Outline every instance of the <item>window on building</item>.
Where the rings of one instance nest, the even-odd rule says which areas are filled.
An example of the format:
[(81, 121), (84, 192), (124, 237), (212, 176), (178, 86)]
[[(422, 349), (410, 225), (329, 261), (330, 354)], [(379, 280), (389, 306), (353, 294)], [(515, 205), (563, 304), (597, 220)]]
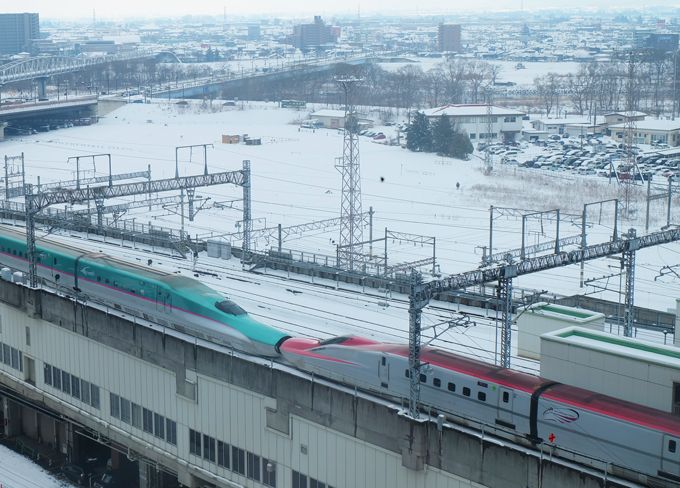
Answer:
[(673, 382), (673, 398), (672, 413), (675, 415), (680, 415), (680, 383)]
[(11, 351), (10, 347), (6, 344), (2, 344), (3, 354), (3, 363), (8, 366), (12, 365), (11, 364)]
[(157, 413), (154, 413), (154, 434), (156, 437), (164, 439), (165, 437), (165, 418)]
[(15, 369), (19, 369), (19, 352), (16, 348), (11, 348), (11, 367)]
[(232, 471), (245, 476), (245, 451), (232, 445)]
[(110, 413), (112, 417), (116, 418), (120, 418), (120, 397), (114, 393), (110, 393)]
[(80, 379), (77, 377), (72, 375), (71, 378), (71, 393), (73, 397), (80, 399), (81, 395), (80, 394)]
[(211, 437), (204, 434), (203, 437), (203, 458), (208, 460), (212, 462), (216, 461), (216, 445), (215, 439)]
[(52, 386), (52, 368), (49, 364), (45, 363), (44, 366), (44, 380), (45, 384)]
[(130, 401), (121, 397), (120, 400), (120, 418), (123, 422), (127, 423), (131, 423), (131, 410)]
[(276, 488), (276, 464), (272, 461), (262, 457), (262, 483), (267, 486), (271, 487)]
[(100, 396), (99, 387), (93, 384), (90, 384), (90, 388), (91, 406), (97, 409), (101, 408), (100, 407)]
[[(201, 450), (201, 434), (198, 432), (190, 429), (189, 434), (190, 432), (190, 453), (201, 457), (202, 448)], [(146, 413), (146, 409), (145, 410)]]
[(228, 469), (230, 468), (229, 455), (229, 444), (224, 443), (221, 441), (217, 441), (217, 463), (218, 465)]
[(307, 485), (307, 477), (304, 475), (294, 470), (293, 469), (292, 476), (292, 488), (308, 488)]
[(54, 388), (61, 390), (61, 370), (55, 367), (52, 368), (53, 376), (53, 383), (52, 383)]
[(68, 373), (62, 370), (62, 391), (68, 394), (72, 393), (71, 392), (71, 375)]
[(309, 481), (309, 488), (326, 488), (326, 484), (313, 478), (310, 478)]
[(143, 430), (148, 433), (153, 434), (153, 412), (145, 408), (143, 408)]
[(131, 402), (131, 422), (132, 426), (141, 429), (142, 423), (142, 418), (141, 407), (135, 403)]
[(27, 325), (25, 328), (25, 336), (26, 346), (30, 346), (31, 344), (31, 340), (30, 329)]
[(256, 481), (260, 481), (260, 457), (252, 453), (248, 452), (247, 455), (247, 477)]
[(80, 381), (81, 383), (80, 387), (81, 395), (81, 399), (84, 403), (89, 404), (90, 404), (90, 384), (86, 381), (81, 379)]
[(176, 422), (170, 419), (166, 419), (166, 441), (173, 445), (177, 445), (177, 426)]

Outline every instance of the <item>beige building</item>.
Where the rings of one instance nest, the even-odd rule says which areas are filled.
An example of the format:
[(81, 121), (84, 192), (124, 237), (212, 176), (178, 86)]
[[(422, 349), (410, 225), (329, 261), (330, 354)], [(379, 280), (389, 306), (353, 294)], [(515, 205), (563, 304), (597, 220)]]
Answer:
[[(680, 120), (660, 120), (652, 119), (646, 120), (636, 121), (634, 127), (634, 135), (633, 142), (636, 144), (642, 144), (663, 143), (672, 146), (680, 146)], [(611, 137), (616, 140), (622, 142), (625, 138), (625, 134), (626, 128), (625, 123), (610, 125), (609, 129)]]

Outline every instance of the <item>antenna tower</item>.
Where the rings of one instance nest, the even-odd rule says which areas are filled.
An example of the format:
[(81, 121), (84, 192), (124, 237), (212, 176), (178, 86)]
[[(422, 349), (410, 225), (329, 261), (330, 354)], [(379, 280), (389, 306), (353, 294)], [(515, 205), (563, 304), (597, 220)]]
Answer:
[(491, 151), (493, 128), (493, 117), (492, 94), (492, 89), (488, 85), (485, 89), (486, 107), (486, 135), (485, 140), (486, 144), (485, 148), (484, 167), (484, 174), (489, 175), (493, 172), (493, 155)]
[(353, 271), (355, 267), (355, 256), (362, 252), (363, 231), (361, 218), (362, 212), (359, 148), (358, 139), (358, 124), (352, 98), (353, 92), (356, 87), (362, 80), (355, 77), (344, 77), (335, 79), (344, 92), (345, 98), (345, 117), (343, 147), (343, 156), (337, 159), (336, 166), (342, 176), (341, 219), (339, 244), (337, 254), (337, 266), (342, 269)]

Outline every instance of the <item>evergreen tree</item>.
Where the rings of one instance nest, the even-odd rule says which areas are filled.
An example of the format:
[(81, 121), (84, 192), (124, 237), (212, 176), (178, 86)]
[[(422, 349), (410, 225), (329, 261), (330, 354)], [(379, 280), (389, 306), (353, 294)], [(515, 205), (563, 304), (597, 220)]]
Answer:
[(432, 149), (438, 154), (448, 156), (450, 155), (454, 135), (454, 131), (448, 116), (444, 115), (437, 119), (432, 128)]
[(449, 149), (449, 156), (460, 159), (467, 159), (469, 154), (471, 154), (474, 150), (473, 146), (467, 134), (460, 132), (454, 132)]
[(408, 127), (406, 132), (407, 136), (407, 148), (412, 151), (425, 152), (430, 152), (432, 145), (432, 138), (430, 125), (426, 116), (421, 112), (416, 112), (412, 122)]

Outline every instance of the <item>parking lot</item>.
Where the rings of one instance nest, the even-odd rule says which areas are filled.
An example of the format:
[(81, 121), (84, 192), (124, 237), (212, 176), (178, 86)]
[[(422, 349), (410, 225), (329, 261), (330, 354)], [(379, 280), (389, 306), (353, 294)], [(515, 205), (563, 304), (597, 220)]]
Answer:
[[(680, 175), (680, 150), (675, 151), (664, 145), (651, 146), (647, 145), (633, 146), (634, 165), (630, 163), (624, 145), (613, 140), (607, 136), (576, 138), (553, 135), (548, 140), (491, 145), (490, 149), (497, 163), (515, 165), (520, 167), (568, 173), (573, 175), (640, 180), (659, 180)], [(483, 157), (484, 146), (477, 146), (479, 156)]]

